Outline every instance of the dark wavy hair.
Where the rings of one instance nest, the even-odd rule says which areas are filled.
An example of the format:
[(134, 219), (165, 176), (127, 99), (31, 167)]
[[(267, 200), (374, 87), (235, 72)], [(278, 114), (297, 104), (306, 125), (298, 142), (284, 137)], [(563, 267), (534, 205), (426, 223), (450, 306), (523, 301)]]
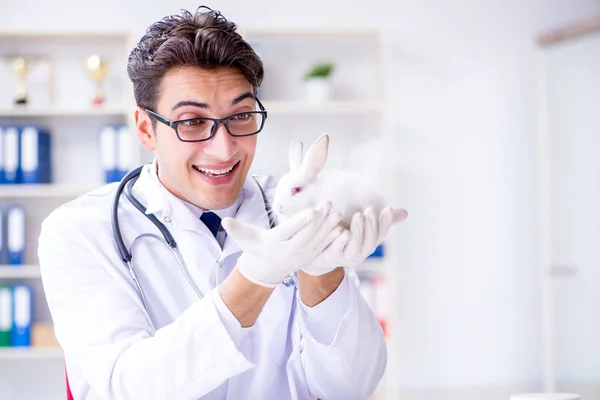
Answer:
[(264, 73), (262, 61), (251, 47), (237, 31), (236, 24), (224, 18), (220, 12), (201, 5), (194, 14), (183, 9), (181, 15), (168, 16), (152, 24), (130, 54), (128, 60), (127, 71), (133, 86), (135, 100), (138, 106), (155, 110), (160, 83), (165, 74), (173, 68), (185, 66), (194, 66), (209, 70), (225, 67), (236, 67), (253, 87), (255, 95), (262, 82)]

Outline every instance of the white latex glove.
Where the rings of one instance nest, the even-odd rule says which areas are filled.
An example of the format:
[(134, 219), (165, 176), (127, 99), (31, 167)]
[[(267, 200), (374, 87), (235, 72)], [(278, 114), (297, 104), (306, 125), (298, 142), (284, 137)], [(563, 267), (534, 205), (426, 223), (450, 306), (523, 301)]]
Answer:
[(365, 261), (367, 257), (373, 253), (386, 237), (392, 225), (405, 219), (407, 214), (405, 210), (394, 210), (389, 207), (384, 208), (378, 217), (371, 206), (370, 207), (361, 212), (354, 214), (351, 223), (350, 230), (346, 230), (329, 245), (326, 249), (307, 265), (301, 269), (308, 274), (316, 276), (325, 274), (339, 267), (355, 267)]
[(226, 218), (222, 220), (222, 226), (243, 251), (237, 262), (237, 267), (240, 273), (254, 283), (267, 287), (274, 287), (291, 274), (297, 271), (303, 266), (308, 264), (334, 240), (341, 234), (342, 230), (337, 226), (341, 219), (340, 213), (336, 212), (330, 213), (331, 205), (327, 203), (313, 209), (309, 209), (299, 213), (283, 221), (272, 229), (264, 229), (250, 224), (246, 224), (232, 218)]

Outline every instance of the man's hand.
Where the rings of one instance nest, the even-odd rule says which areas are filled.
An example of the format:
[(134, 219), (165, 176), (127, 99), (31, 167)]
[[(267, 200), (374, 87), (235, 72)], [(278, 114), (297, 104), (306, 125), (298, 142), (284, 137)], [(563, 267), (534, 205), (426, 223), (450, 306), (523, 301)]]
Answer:
[(384, 208), (377, 217), (372, 207), (368, 207), (364, 212), (355, 213), (351, 221), (350, 231), (346, 230), (331, 243), (320, 255), (301, 269), (309, 275), (317, 276), (326, 274), (338, 267), (354, 267), (365, 261), (368, 256), (373, 253), (386, 237), (392, 225), (406, 219), (408, 213), (403, 209), (395, 210), (389, 207)]
[(342, 230), (337, 226), (341, 218), (338, 212), (330, 212), (331, 206), (327, 202), (314, 209), (305, 210), (284, 221), (272, 229), (265, 229), (249, 224), (245, 224), (232, 218), (223, 218), (222, 225), (227, 232), (238, 244), (244, 253), (238, 258), (237, 269), (247, 279), (259, 285), (267, 287), (274, 287), (290, 275), (309, 263), (341, 234)]

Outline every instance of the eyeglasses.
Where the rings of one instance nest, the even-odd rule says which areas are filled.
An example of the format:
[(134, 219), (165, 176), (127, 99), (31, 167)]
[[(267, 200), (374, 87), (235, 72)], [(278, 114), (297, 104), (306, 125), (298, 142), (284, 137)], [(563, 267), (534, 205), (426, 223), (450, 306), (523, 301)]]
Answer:
[(264, 107), (258, 99), (256, 99), (261, 111), (252, 111), (237, 113), (221, 119), (213, 118), (196, 118), (172, 121), (162, 116), (145, 107), (146, 112), (162, 123), (174, 129), (179, 139), (184, 142), (200, 142), (209, 140), (214, 136), (220, 124), (224, 124), (228, 133), (232, 136), (237, 137), (241, 137), (254, 135), (260, 132), (263, 128), (267, 116), (267, 112)]

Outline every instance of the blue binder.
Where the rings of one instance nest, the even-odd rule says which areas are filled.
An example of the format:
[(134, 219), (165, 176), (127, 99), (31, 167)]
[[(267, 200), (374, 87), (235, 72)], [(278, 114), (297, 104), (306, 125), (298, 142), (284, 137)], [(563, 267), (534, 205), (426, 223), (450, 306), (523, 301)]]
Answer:
[(5, 126), (2, 133), (0, 147), (2, 151), (2, 156), (1, 156), (3, 175), (2, 183), (11, 184), (19, 183), (20, 147), (20, 128), (17, 126)]
[(23, 284), (13, 285), (13, 324), (11, 338), (11, 345), (14, 347), (29, 347), (31, 344), (31, 330), (33, 310), (33, 296), (31, 288), (27, 285)]
[(384, 244), (382, 243), (374, 250), (375, 251), (366, 258), (379, 258), (384, 257)]
[(24, 263), (24, 252), (26, 236), (25, 235), (26, 226), (25, 215), (25, 211), (23, 207), (16, 205), (6, 208), (6, 248), (8, 265), (20, 265)]
[(105, 183), (109, 183), (119, 181), (118, 159), (117, 161), (118, 153), (118, 125), (106, 125), (101, 128), (99, 135), (101, 166), (103, 170)]
[(0, 347), (7, 347), (11, 346), (11, 342), (13, 319), (12, 288), (9, 286), (0, 283)]
[(20, 154), (20, 169), (21, 183), (28, 184), (50, 183), (52, 179), (51, 150), (51, 135), (46, 131), (36, 126), (26, 126), (21, 129)]

